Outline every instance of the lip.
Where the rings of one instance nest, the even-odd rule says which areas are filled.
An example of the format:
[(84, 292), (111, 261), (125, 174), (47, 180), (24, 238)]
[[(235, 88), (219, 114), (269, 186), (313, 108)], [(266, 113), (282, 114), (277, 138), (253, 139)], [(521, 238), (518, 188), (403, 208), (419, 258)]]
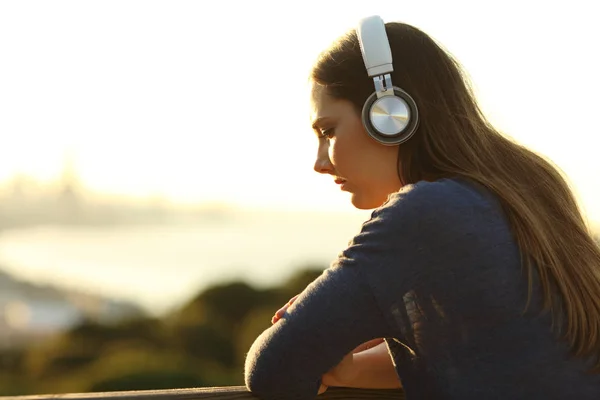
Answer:
[(346, 185), (347, 181), (345, 179), (339, 178), (337, 178), (333, 181), (338, 185), (339, 185), (341, 190), (344, 191), (346, 190)]

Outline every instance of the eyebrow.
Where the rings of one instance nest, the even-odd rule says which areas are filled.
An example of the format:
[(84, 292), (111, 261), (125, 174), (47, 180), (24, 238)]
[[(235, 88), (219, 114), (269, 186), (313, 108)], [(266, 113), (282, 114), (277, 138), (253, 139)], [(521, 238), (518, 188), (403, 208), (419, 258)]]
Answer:
[(331, 118), (328, 117), (318, 117), (312, 124), (312, 129), (316, 131), (318, 131), (318, 129), (320, 125), (322, 122), (327, 120)]

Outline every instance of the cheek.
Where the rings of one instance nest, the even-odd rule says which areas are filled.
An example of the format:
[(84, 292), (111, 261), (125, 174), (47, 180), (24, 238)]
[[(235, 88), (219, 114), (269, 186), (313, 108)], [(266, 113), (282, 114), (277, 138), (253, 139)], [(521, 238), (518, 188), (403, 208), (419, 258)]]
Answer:
[(363, 168), (358, 166), (364, 162), (365, 151), (366, 149), (368, 154), (368, 149), (363, 142), (363, 138), (358, 137), (362, 132), (354, 132), (344, 131), (330, 142), (329, 153), (330, 160), (334, 164), (341, 174), (349, 174), (356, 175), (358, 169), (362, 169)]
[(364, 167), (365, 158), (370, 151), (374, 143), (370, 143), (370, 139), (364, 128), (360, 119), (346, 120), (344, 124), (339, 126), (334, 137), (330, 142), (329, 151), (329, 156), (331, 161), (341, 175), (350, 174), (358, 178), (357, 174), (361, 176), (360, 172)]
[(327, 149), (329, 158), (332, 163), (335, 164), (335, 159), (336, 153), (338, 153), (339, 152), (335, 150), (335, 147), (336, 141), (330, 141), (330, 142)]
[(337, 167), (335, 168), (345, 169), (347, 164), (346, 160), (350, 157), (347, 144), (342, 140), (333, 139), (330, 143), (328, 151), (330, 160)]

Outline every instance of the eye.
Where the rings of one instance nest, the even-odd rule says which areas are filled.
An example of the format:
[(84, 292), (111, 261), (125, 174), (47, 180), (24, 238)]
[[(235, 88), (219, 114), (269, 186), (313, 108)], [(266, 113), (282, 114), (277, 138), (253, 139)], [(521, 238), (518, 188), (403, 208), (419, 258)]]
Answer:
[(321, 138), (326, 138), (330, 139), (334, 136), (335, 130), (335, 128), (331, 128), (329, 129), (323, 130), (318, 137)]

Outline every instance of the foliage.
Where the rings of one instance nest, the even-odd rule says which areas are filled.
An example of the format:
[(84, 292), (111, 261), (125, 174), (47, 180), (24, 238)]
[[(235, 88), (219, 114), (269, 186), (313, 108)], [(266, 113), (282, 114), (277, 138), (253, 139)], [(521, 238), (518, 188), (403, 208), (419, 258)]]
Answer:
[(211, 287), (201, 292), (178, 310), (161, 318), (139, 318), (115, 325), (107, 325), (88, 320), (58, 336), (21, 351), (13, 349), (0, 352), (0, 395), (55, 394), (101, 391), (144, 390), (210, 386), (243, 385), (243, 365), (245, 354), (255, 338), (270, 325), (270, 319), (274, 312), (293, 296), (301, 291), (323, 271), (322, 267), (308, 266), (279, 287), (259, 290), (243, 282), (232, 282)]

